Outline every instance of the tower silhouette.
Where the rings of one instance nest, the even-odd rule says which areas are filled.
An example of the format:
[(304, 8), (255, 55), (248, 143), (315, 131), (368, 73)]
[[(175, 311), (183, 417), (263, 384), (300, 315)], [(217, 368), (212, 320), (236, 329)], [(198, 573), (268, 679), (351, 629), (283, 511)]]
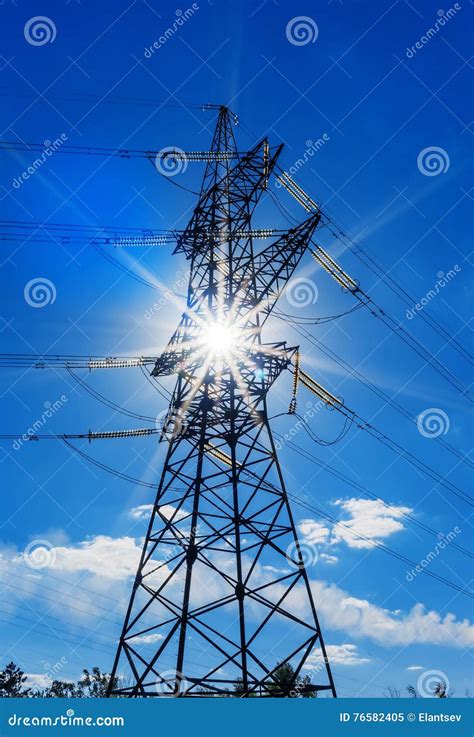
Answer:
[[(262, 329), (321, 221), (319, 211), (312, 212), (303, 223), (275, 237), (271, 230), (258, 232), (265, 245), (256, 253), (251, 222), (255, 208), (266, 188), (282, 147), (271, 148), (265, 138), (246, 153), (237, 152), (233, 131), (234, 115), (225, 107), (220, 107), (197, 206), (187, 227), (178, 238), (177, 250), (191, 262), (187, 304), (179, 324), (151, 373), (155, 376), (178, 375), (160, 440), (167, 444), (166, 457), (114, 663), (111, 695), (188, 697), (228, 695), (272, 697), (327, 690), (336, 695), (305, 564), (303, 559), (268, 418), (267, 394), (279, 375), (288, 368), (297, 349), (282, 342), (263, 343)], [(309, 683), (301, 680), (310, 654), (318, 664)], [(282, 664), (291, 666), (289, 678), (281, 679)]]

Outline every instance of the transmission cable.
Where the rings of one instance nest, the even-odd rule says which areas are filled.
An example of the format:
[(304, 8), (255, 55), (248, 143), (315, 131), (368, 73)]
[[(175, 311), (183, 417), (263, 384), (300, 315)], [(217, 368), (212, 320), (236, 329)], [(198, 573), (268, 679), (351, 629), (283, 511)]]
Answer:
[[(286, 439), (280, 434), (276, 433), (279, 440), (303, 458), (321, 469), (321, 470), (326, 471), (336, 478), (352, 488), (356, 491), (374, 500), (380, 502), (389, 509), (395, 506), (387, 500), (371, 491), (366, 487), (357, 481), (352, 479), (341, 471), (333, 466), (317, 458), (313, 453), (302, 448), (291, 441)], [(441, 533), (428, 525), (422, 522), (410, 513), (400, 513), (400, 516), (418, 527), (434, 537), (439, 541), (445, 537)], [(457, 543), (452, 541), (450, 545), (469, 558), (474, 558), (474, 554), (471, 551)]]
[[(337, 354), (325, 345), (318, 339), (302, 327), (300, 329), (295, 326), (295, 322), (290, 318), (285, 318), (281, 317), (275, 313), (277, 317), (285, 320), (293, 325), (296, 332), (322, 351), (327, 356), (343, 368), (347, 373), (349, 378), (355, 376), (364, 385), (407, 420), (412, 424), (417, 424), (417, 419), (412, 416), (402, 405), (391, 397), (357, 369), (346, 362)], [(474, 469), (474, 463), (467, 454), (463, 453), (449, 443), (440, 435), (432, 437), (462, 462)]]

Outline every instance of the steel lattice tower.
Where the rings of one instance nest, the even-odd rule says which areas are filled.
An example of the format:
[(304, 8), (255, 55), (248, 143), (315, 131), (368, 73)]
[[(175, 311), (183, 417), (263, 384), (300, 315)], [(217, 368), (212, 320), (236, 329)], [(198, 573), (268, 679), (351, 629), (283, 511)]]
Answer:
[[(240, 696), (289, 696), (310, 654), (320, 654), (316, 683), (306, 690), (336, 693), (269, 423), (267, 411), (267, 393), (282, 371), (288, 367), (296, 349), (281, 343), (262, 343), (261, 329), (302, 256), (321, 218), (317, 212), (255, 254), (250, 220), (282, 148), (271, 149), (266, 138), (244, 155), (238, 154), (232, 129), (233, 115), (223, 106), (219, 114), (198, 203), (176, 249), (191, 261), (187, 307), (175, 332), (153, 370), (153, 376), (178, 375), (161, 438), (167, 445), (166, 458), (114, 664), (112, 676), (121, 676), (111, 695), (137, 696), (202, 696), (236, 693)], [(292, 664), (294, 680), (282, 688), (273, 676), (280, 663)]]

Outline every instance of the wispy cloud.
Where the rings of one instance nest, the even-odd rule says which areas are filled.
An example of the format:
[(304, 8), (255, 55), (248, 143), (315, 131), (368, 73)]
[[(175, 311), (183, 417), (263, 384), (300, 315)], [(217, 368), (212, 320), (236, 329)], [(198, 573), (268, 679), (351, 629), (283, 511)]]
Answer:
[(357, 498), (345, 499), (338, 499), (333, 503), (346, 513), (339, 520), (341, 524), (329, 526), (311, 518), (304, 519), (299, 525), (299, 530), (305, 542), (314, 545), (335, 545), (342, 542), (352, 548), (361, 549), (371, 548), (376, 543), (404, 529), (403, 516), (411, 512), (409, 507), (387, 505), (383, 501)]
[[(357, 645), (350, 643), (338, 645), (326, 645), (327, 655), (331, 664), (338, 665), (343, 665), (350, 666), (359, 665), (370, 662), (370, 659), (359, 655)], [(305, 665), (305, 669), (310, 669), (323, 663), (324, 661), (321, 651), (316, 650), (308, 658)]]

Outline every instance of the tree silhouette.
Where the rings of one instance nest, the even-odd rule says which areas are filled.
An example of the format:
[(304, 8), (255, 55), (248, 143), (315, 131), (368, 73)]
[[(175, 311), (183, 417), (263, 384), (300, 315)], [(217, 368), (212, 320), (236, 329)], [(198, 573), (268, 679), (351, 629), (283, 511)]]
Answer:
[[(275, 697), (304, 698), (315, 698), (317, 693), (311, 690), (312, 686), (311, 680), (308, 675), (295, 677), (295, 672), (293, 667), (288, 663), (280, 663), (277, 667), (273, 674), (273, 683), (268, 683), (268, 689)], [(234, 689), (234, 696), (244, 696), (243, 684), (241, 678), (235, 682)], [(248, 695), (248, 697), (255, 697), (259, 694), (255, 692)]]
[(0, 673), (0, 697), (26, 697), (30, 695), (31, 689), (22, 687), (27, 679), (27, 677), (21, 669), (12, 662), (10, 662)]

